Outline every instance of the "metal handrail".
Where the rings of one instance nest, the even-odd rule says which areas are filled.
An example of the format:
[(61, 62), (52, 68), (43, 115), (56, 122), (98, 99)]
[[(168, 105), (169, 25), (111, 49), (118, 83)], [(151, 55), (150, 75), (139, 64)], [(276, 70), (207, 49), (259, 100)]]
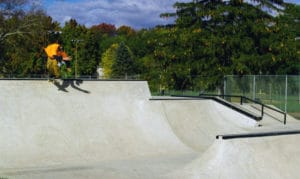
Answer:
[(240, 104), (243, 105), (243, 102), (246, 100), (253, 102), (253, 103), (261, 105), (261, 117), (263, 117), (264, 113), (265, 113), (264, 108), (267, 108), (276, 112), (280, 113), (284, 115), (284, 119), (283, 123), (286, 124), (286, 113), (277, 109), (274, 108), (266, 105), (256, 100), (251, 99), (247, 97), (239, 95), (228, 95), (220, 94), (222, 95), (214, 94), (199, 94), (199, 96), (212, 96), (223, 97), (221, 98), (225, 99), (225, 97), (233, 97), (240, 98)]
[(195, 98), (202, 99), (202, 98), (214, 100), (215, 101), (229, 107), (234, 110), (256, 120), (257, 121), (259, 121), (263, 118), (260, 116), (254, 115), (254, 114), (250, 112), (240, 108), (236, 106), (231, 103), (230, 103), (225, 100), (221, 100), (218, 98), (213, 96), (209, 96), (209, 95), (205, 97), (206, 96), (196, 96), (180, 95), (172, 95), (170, 96), (177, 97), (185, 97), (193, 99)]

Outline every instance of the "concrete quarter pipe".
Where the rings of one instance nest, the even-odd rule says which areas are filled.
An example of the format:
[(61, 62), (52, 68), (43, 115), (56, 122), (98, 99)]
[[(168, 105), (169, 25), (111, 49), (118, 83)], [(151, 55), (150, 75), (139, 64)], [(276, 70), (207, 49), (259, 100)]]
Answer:
[(127, 178), (260, 178), (264, 177), (273, 178), (292, 178), (297, 177), (300, 164), (299, 136), (295, 135), (239, 139), (230, 140), (216, 139), (215, 136), (221, 134), (231, 134), (248, 133), (267, 130), (294, 130), (298, 129), (298, 123), (288, 126), (277, 123), (270, 126), (257, 127), (255, 121), (217, 103), (209, 100), (149, 100), (152, 98), (146, 81), (112, 81), (70, 80), (53, 83), (43, 80), (0, 80), (0, 171), (0, 178)]

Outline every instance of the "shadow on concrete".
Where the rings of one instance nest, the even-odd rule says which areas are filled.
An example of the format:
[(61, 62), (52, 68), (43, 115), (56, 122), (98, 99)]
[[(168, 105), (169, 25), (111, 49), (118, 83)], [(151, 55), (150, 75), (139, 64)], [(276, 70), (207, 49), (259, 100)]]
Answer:
[(56, 81), (55, 80), (53, 84), (57, 87), (59, 91), (68, 92), (70, 92), (66, 89), (70, 86), (76, 90), (81, 91), (81, 92), (89, 94), (90, 92), (90, 91), (79, 88), (79, 87), (83, 82), (83, 80), (77, 79), (62, 79), (62, 84), (59, 83), (61, 82)]

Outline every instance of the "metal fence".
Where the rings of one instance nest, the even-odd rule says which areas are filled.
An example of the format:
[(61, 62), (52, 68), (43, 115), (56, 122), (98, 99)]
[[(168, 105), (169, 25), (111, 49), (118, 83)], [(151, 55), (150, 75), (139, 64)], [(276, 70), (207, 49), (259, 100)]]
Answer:
[[(296, 118), (300, 119), (300, 76), (284, 75), (249, 75), (241, 76), (229, 75), (224, 77), (224, 81), (217, 84), (212, 88), (208, 88), (207, 83), (212, 78), (210, 77), (199, 76), (195, 77), (187, 77), (188, 79), (192, 79), (191, 87), (178, 90), (172, 89), (167, 89), (163, 88), (156, 83), (151, 89), (153, 95), (194, 95), (198, 96), (200, 94), (218, 94), (229, 95), (244, 96), (251, 99), (276, 108), (288, 113)], [(237, 99), (227, 99), (234, 102)]]
[(257, 75), (239, 76), (227, 75), (224, 80), (224, 94), (237, 95), (242, 95), (249, 98), (259, 101), (263, 102), (265, 104), (269, 104), (274, 106), (300, 119), (300, 76), (281, 75)]

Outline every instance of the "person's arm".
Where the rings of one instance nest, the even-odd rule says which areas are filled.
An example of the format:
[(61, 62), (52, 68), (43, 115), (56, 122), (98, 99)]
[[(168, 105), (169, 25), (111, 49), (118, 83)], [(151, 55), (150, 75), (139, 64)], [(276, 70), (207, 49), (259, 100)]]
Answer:
[(66, 61), (70, 61), (73, 59), (69, 56), (68, 56), (66, 52), (62, 52), (61, 55), (63, 60)]

